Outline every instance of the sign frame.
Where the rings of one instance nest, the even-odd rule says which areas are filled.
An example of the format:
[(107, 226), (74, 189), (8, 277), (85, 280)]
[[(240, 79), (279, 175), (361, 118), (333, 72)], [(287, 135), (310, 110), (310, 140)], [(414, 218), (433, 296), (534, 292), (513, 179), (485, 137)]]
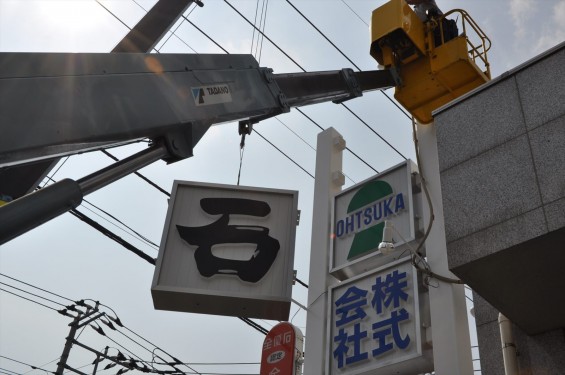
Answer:
[[(290, 312), (292, 290), (296, 228), (298, 224), (298, 191), (175, 180), (173, 186), (151, 288), (154, 307), (161, 310), (259, 318), (277, 320), (287, 320)], [(262, 217), (245, 213), (228, 215), (230, 227), (237, 229), (262, 226), (270, 223), (290, 223), (289, 227), (273, 228), (267, 225), (267, 236), (280, 237), (280, 249), (265, 274), (256, 282), (244, 281), (239, 274), (217, 273), (211, 276), (202, 275), (194, 256), (196, 245), (186, 243), (178, 229), (179, 224), (186, 225), (192, 229), (202, 228), (226, 214), (209, 214), (202, 205), (202, 200), (209, 197), (229, 197), (237, 199), (258, 199), (284, 208), (284, 214), (275, 210)], [(236, 244), (240, 248), (235, 248), (231, 242), (226, 246), (221, 242), (219, 250), (217, 245), (210, 246), (210, 254), (226, 254), (234, 248), (241, 253), (243, 247), (252, 248), (244, 250), (253, 255), (252, 245), (247, 244)], [(187, 207), (179, 208), (175, 205), (185, 202), (191, 204), (188, 210), (199, 210), (194, 219), (183, 212)], [(221, 289), (227, 285), (228, 289)]]
[[(433, 349), (429, 342), (431, 338), (430, 323), (431, 318), (430, 313), (429, 294), (423, 291), (421, 277), (416, 269), (411, 263), (411, 257), (407, 256), (378, 268), (349, 279), (329, 288), (327, 297), (328, 301), (326, 343), (326, 352), (328, 356), (325, 367), (325, 373), (329, 375), (369, 375), (377, 372), (382, 375), (396, 375), (400, 373), (425, 373), (433, 371), (434, 367), (433, 356)], [(332, 365), (334, 361), (333, 353), (334, 331), (333, 323), (334, 295), (338, 290), (393, 268), (409, 265), (411, 269), (411, 278), (412, 282), (410, 288), (414, 300), (415, 340), (416, 352), (409, 355), (394, 363), (385, 362), (380, 366), (368, 368), (355, 368), (348, 370), (340, 370), (334, 371)]]
[[(413, 185), (413, 175), (418, 173), (418, 168), (412, 160), (408, 159), (403, 162), (344, 190), (337, 194), (332, 201), (331, 218), (331, 233), (329, 271), (331, 275), (342, 281), (381, 266), (395, 260), (397, 256), (407, 250), (407, 246), (419, 237), (416, 230), (417, 226), (415, 218), (417, 212), (421, 212), (420, 199), (414, 199), (414, 195), (417, 191)], [(339, 201), (351, 196), (368, 184), (377, 181), (385, 181), (392, 176), (399, 175), (405, 185), (401, 191), (406, 212), (402, 213), (406, 218), (403, 225), (408, 227), (401, 239), (394, 230), (393, 235), (395, 246), (395, 253), (388, 255), (382, 254), (375, 243), (374, 248), (365, 254), (346, 261), (335, 259), (339, 256), (335, 252), (343, 250), (338, 242), (342, 240), (337, 236), (338, 229), (336, 228), (338, 220), (336, 213)], [(393, 217), (389, 219), (393, 225), (398, 221), (398, 216), (395, 212)], [(385, 220), (381, 219), (378, 224), (384, 225)], [(400, 227), (395, 229), (402, 230)], [(394, 196), (390, 197), (394, 200)]]

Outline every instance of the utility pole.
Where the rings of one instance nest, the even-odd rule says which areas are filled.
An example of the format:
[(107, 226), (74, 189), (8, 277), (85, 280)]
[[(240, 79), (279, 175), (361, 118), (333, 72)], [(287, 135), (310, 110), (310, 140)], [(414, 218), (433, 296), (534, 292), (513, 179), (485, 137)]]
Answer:
[(97, 369), (98, 369), (98, 365), (101, 360), (101, 356), (103, 358), (107, 357), (108, 349), (109, 349), (107, 345), (104, 350), (104, 354), (103, 356), (98, 353), (96, 359), (95, 364), (92, 375), (96, 375)]
[(99, 313), (99, 302), (96, 302), (94, 309), (88, 305), (85, 313), (79, 311), (78, 314), (70, 324), (69, 323), (70, 329), (69, 334), (66, 338), (65, 344), (55, 375), (63, 375), (63, 371), (66, 369), (72, 369), (67, 365), (67, 361), (72, 347), (75, 340), (75, 336), (78, 329), (83, 327), (93, 321), (105, 314), (103, 313)]

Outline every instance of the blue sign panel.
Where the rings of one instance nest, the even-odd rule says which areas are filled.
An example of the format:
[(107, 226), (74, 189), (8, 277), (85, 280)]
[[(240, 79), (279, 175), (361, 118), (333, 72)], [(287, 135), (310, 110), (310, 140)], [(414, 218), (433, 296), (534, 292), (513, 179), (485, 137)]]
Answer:
[[(408, 257), (372, 272), (360, 276), (350, 281), (344, 282), (330, 290), (331, 313), (331, 322), (329, 342), (330, 348), (330, 374), (367, 374), (379, 368), (379, 374), (396, 373), (401, 370), (420, 371), (432, 371), (431, 350), (424, 350), (422, 336), (423, 328), (421, 310), (424, 300), (420, 298), (416, 272)], [(428, 314), (423, 313), (424, 321)]]

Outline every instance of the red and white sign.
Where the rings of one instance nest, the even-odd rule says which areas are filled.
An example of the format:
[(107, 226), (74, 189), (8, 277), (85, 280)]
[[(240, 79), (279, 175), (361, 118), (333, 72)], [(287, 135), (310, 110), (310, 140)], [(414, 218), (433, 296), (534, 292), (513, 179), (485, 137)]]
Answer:
[(297, 366), (297, 360), (302, 356), (303, 336), (299, 329), (287, 322), (281, 322), (271, 329), (267, 335), (263, 343), (260, 372), (260, 375), (295, 375)]

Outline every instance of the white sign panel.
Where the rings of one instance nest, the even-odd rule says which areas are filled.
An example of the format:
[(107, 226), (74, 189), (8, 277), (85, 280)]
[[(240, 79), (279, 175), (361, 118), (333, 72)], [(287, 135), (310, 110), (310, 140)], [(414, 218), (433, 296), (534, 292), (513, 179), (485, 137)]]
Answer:
[(335, 197), (333, 223), (333, 247), (331, 251), (330, 273), (341, 280), (357, 275), (394, 260), (393, 256), (385, 256), (378, 250), (378, 246), (381, 242), (385, 221), (389, 221), (394, 227), (393, 236), (397, 254), (402, 252), (401, 246), (414, 240), (415, 236), (414, 210), (412, 184), (412, 174), (416, 169), (415, 164), (408, 160), (399, 165), (379, 174), (374, 177), (345, 190)]
[(153, 301), (156, 309), (281, 320), (287, 320), (290, 310), (297, 211), (298, 192), (293, 191), (175, 181), (168, 211), (152, 286)]
[(433, 364), (431, 346), (425, 347), (423, 338), (424, 326), (429, 326), (429, 306), (427, 302), (427, 294), (419, 293), (417, 273), (408, 257), (330, 288), (329, 300), (330, 306), (328, 347), (329, 367), (329, 375), (396, 374), (414, 374), (433, 371)]

